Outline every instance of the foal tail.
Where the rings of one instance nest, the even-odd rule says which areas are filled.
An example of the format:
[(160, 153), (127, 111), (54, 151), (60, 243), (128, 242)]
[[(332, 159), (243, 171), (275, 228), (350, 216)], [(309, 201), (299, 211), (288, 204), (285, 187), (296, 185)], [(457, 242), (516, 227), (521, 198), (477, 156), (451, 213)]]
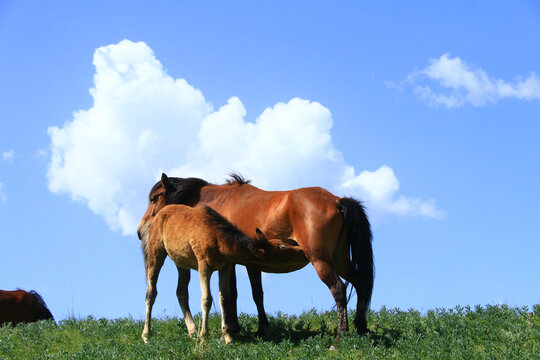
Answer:
[(34, 298), (34, 310), (33, 308), (35, 319), (36, 317), (36, 321), (41, 320), (46, 320), (50, 319), (54, 321), (53, 315), (51, 313), (47, 307), (46, 304), (43, 299), (36, 291), (32, 290), (28, 293)]
[(361, 304), (360, 309), (367, 313), (371, 299), (374, 281), (374, 264), (372, 246), (372, 236), (371, 227), (363, 206), (360, 202), (355, 199), (348, 197), (343, 197), (338, 202), (338, 208), (342, 215), (344, 228), (347, 230), (347, 237), (351, 252), (351, 263), (354, 271), (358, 273), (359, 283), (354, 285), (359, 287), (357, 289), (358, 303)]

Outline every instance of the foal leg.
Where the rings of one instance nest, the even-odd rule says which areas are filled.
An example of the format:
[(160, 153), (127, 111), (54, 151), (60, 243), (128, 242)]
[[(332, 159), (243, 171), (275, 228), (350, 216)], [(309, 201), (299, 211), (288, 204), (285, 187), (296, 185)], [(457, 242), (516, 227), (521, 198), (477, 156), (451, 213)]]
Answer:
[(152, 309), (155, 299), (157, 295), (157, 290), (156, 286), (160, 270), (164, 262), (166, 255), (165, 251), (162, 252), (158, 251), (158, 252), (149, 254), (147, 260), (148, 264), (147, 271), (147, 283), (148, 281), (146, 296), (146, 315), (144, 328), (142, 334), (142, 338), (145, 343), (148, 342), (148, 338), (151, 334), (151, 315)]
[(211, 307), (212, 302), (212, 298), (210, 290), (210, 278), (213, 271), (205, 264), (199, 264), (199, 271), (202, 297), (201, 298), (202, 322), (200, 333), (200, 337), (204, 340), (208, 334), (208, 318)]
[(229, 311), (231, 311), (231, 297), (230, 290), (231, 292), (230, 281), (230, 273), (235, 264), (232, 264), (225, 267), (219, 271), (219, 293), (220, 303), (222, 314), (222, 334), (226, 344), (233, 342), (233, 338), (231, 336), (231, 332), (226, 321), (226, 320), (229, 315)]
[(197, 332), (196, 326), (191, 313), (189, 306), (189, 301), (188, 286), (190, 279), (190, 269), (180, 268), (182, 267), (177, 266), (178, 274), (178, 284), (176, 292), (178, 301), (184, 315), (186, 326), (188, 330), (188, 334), (191, 336)]
[(336, 302), (338, 315), (338, 323), (336, 341), (339, 341), (341, 333), (348, 330), (347, 306), (346, 295), (346, 287), (339, 277), (334, 269), (329, 263), (319, 260), (312, 262), (315, 268), (319, 277), (329, 288)]
[(256, 336), (261, 336), (265, 333), (265, 329), (269, 327), (269, 322), (265, 312), (263, 300), (263, 293), (261, 271), (250, 266), (246, 266), (248, 273), (252, 289), (252, 296), (255, 303), (257, 307), (259, 323), (259, 327)]

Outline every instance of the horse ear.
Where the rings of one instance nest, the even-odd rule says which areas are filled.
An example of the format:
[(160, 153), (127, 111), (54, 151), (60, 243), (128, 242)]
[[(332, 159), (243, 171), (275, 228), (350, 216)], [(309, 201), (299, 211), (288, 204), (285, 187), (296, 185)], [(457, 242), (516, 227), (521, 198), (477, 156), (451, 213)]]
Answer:
[(162, 173), (161, 180), (162, 185), (166, 190), (170, 190), (172, 187), (166, 174), (164, 173)]
[(256, 240), (257, 247), (259, 247), (259, 255), (261, 256), (265, 255), (265, 250), (269, 250), (271, 246), (269, 242), (265, 236), (259, 228), (256, 228), (257, 239)]
[(266, 242), (267, 240), (265, 236), (259, 228), (256, 228), (256, 233), (259, 240), (260, 241), (264, 241)]

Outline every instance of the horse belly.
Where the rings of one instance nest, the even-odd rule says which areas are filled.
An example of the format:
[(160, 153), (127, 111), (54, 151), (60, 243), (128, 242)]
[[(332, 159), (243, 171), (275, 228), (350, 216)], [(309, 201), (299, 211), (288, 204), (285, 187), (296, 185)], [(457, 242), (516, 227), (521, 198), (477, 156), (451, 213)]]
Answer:
[(286, 273), (295, 271), (300, 269), (306, 266), (310, 262), (308, 260), (295, 262), (284, 261), (280, 263), (269, 264), (259, 265), (260, 264), (254, 265), (250, 265), (250, 267), (256, 268), (261, 271), (271, 273)]
[(177, 266), (184, 268), (198, 269), (198, 263), (197, 258), (194, 253), (188, 241), (182, 242), (168, 242), (165, 238), (164, 244), (168, 255), (173, 261)]

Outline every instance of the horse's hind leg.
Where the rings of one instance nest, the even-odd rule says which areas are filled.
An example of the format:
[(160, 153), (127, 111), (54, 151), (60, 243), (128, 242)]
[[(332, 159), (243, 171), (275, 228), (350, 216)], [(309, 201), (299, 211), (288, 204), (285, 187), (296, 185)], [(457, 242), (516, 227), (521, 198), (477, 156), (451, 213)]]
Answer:
[(227, 318), (230, 318), (231, 304), (231, 299), (230, 274), (235, 264), (231, 264), (226, 266), (219, 271), (219, 293), (220, 303), (222, 314), (222, 334), (226, 344), (232, 343), (233, 339), (231, 336), (231, 332), (228, 325), (226, 321)]
[(155, 249), (157, 250), (146, 255), (147, 269), (147, 283), (148, 281), (146, 296), (146, 314), (145, 323), (142, 335), (142, 339), (146, 342), (151, 334), (151, 314), (153, 305), (157, 294), (157, 290), (156, 286), (160, 270), (164, 262), (166, 255), (165, 249)]
[(269, 327), (269, 322), (265, 312), (263, 298), (263, 292), (261, 275), (261, 271), (254, 268), (250, 266), (246, 266), (248, 273), (252, 289), (252, 295), (257, 307), (259, 323), (259, 327), (256, 335), (261, 337), (264, 333), (265, 329)]
[(187, 329), (190, 336), (197, 333), (196, 326), (191, 313), (189, 306), (189, 299), (188, 286), (190, 279), (190, 269), (187, 269), (177, 266), (178, 274), (178, 284), (176, 293), (178, 301), (183, 313)]
[(312, 262), (321, 280), (328, 286), (337, 305), (338, 319), (338, 323), (336, 341), (338, 341), (342, 332), (348, 331), (347, 305), (346, 296), (346, 286), (341, 280), (332, 266), (326, 262), (321, 260), (317, 260)]
[(370, 296), (362, 286), (362, 279), (360, 273), (351, 267), (349, 271), (346, 276), (343, 276), (344, 279), (348, 281), (354, 286), (357, 296), (357, 300), (356, 315), (354, 321), (354, 323), (358, 333), (361, 335), (367, 333), (367, 321), (366, 317), (369, 304), (368, 300)]

